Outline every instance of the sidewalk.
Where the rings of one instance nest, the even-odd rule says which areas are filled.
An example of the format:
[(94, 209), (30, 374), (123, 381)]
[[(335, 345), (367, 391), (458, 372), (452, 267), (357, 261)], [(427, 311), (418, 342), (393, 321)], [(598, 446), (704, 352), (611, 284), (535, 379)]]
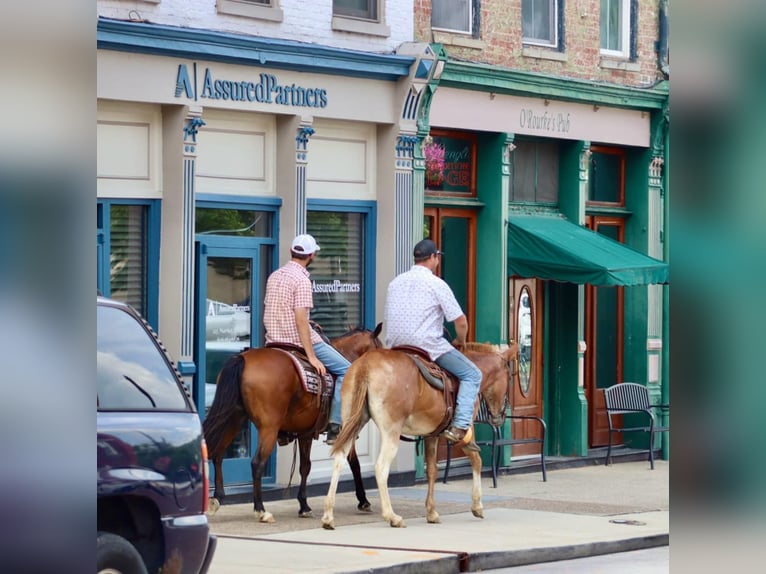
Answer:
[(425, 519), (426, 484), (390, 489), (394, 511), (403, 516), (408, 527), (394, 530), (380, 517), (377, 490), (367, 492), (374, 513), (357, 512), (354, 493), (340, 493), (336, 498), (335, 531), (322, 530), (320, 520), (323, 511), (324, 495), (308, 499), (315, 518), (298, 518), (298, 503), (294, 499), (266, 502), (266, 508), (277, 518), (274, 524), (255, 523), (251, 504), (224, 505), (210, 520), (211, 529), (218, 537), (218, 548), (210, 570), (212, 574), (233, 574), (257, 571), (273, 572), (352, 573), (443, 573), (475, 571), (667, 545), (669, 538), (669, 462), (657, 461), (652, 472), (647, 461), (641, 461), (548, 471), (548, 481), (543, 483), (539, 472), (498, 477), (498, 489), (493, 489), (491, 477), (482, 480), (484, 520), (473, 517), (470, 511), (470, 478), (451, 479), (447, 485), (437, 482), (435, 496), (442, 524), (428, 524)]

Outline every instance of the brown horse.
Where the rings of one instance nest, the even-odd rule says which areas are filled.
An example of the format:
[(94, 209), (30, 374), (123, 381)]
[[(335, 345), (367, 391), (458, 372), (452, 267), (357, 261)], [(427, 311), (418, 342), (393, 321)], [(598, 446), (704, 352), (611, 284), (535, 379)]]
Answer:
[[(211, 513), (216, 511), (224, 497), (222, 461), (225, 450), (240, 430), (248, 417), (258, 429), (258, 446), (251, 462), (254, 510), (259, 522), (275, 522), (273, 515), (264, 509), (261, 484), (264, 467), (273, 450), (280, 430), (296, 435), (300, 454), (300, 471), (301, 480), (297, 496), (300, 506), (299, 515), (303, 517), (313, 516), (306, 497), (306, 485), (311, 466), (310, 454), (314, 433), (314, 428), (321, 413), (317, 395), (306, 392), (292, 360), (285, 352), (272, 348), (256, 348), (234, 355), (228, 359), (218, 376), (215, 398), (203, 424), (204, 436), (215, 471), (214, 497), (210, 502)], [(351, 362), (366, 352), (383, 346), (378, 338), (383, 324), (378, 324), (374, 331), (357, 328), (331, 341), (334, 347)], [(370, 510), (370, 504), (366, 498), (356, 451), (348, 452), (348, 460), (353, 474), (359, 510)]]
[[(396, 350), (382, 349), (369, 352), (353, 363), (347, 372), (342, 389), (342, 430), (332, 448), (334, 459), (333, 472), (321, 524), (327, 529), (334, 529), (333, 512), (338, 481), (344, 457), (352, 450), (356, 436), (371, 417), (381, 433), (380, 453), (375, 465), (375, 474), (380, 497), (383, 518), (393, 527), (405, 527), (402, 517), (395, 514), (391, 505), (387, 484), (391, 462), (396, 456), (401, 435), (424, 437), (426, 468), (428, 487), (426, 500), (427, 520), (430, 524), (441, 522), (434, 503), (434, 486), (437, 475), (437, 447), (439, 436), (431, 436), (439, 427), (444, 417), (447, 406), (442, 392), (429, 385), (421, 375), (413, 360), (406, 353)], [(480, 394), (494, 422), (501, 423), (508, 403), (511, 360), (517, 356), (518, 347), (515, 343), (504, 352), (497, 352), (491, 345), (468, 343), (465, 353), (483, 373)], [(483, 518), (483, 508), (481, 500), (481, 459), (479, 453), (466, 450), (473, 471), (472, 510), (475, 517)], [(474, 417), (480, 404), (477, 399)]]

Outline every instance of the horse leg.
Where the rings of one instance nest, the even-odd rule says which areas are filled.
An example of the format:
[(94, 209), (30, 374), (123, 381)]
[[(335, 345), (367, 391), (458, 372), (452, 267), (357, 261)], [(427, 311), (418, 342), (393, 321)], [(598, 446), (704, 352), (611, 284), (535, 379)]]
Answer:
[(391, 463), (395, 457), (398, 450), (398, 443), (400, 434), (396, 428), (394, 433), (389, 429), (381, 433), (381, 450), (375, 465), (375, 474), (380, 496), (381, 509), (384, 520), (388, 521), (391, 527), (406, 527), (402, 517), (394, 513), (391, 503), (389, 494), (387, 484)]
[(213, 459), (214, 472), (215, 476), (214, 481), (214, 493), (213, 497), (209, 499), (207, 514), (211, 516), (215, 514), (220, 507), (221, 502), (225, 496), (223, 484), (222, 469), (222, 454)]
[(472, 470), (472, 503), (471, 510), (474, 516), (478, 518), (484, 518), (482, 500), (481, 472), (482, 464), (480, 453), (473, 451), (465, 451), (469, 459)]
[(333, 463), (333, 472), (328, 490), (328, 493), (325, 499), (324, 512), (321, 522), (323, 529), (334, 530), (334, 512), (335, 497), (344, 459), (349, 457), (349, 453), (354, 447), (353, 443), (350, 443), (335, 453)]
[(311, 434), (301, 435), (298, 440), (300, 463), (299, 471), (301, 479), (297, 497), (300, 506), (299, 513), (299, 517), (309, 518), (313, 517), (313, 512), (307, 502), (307, 498), (306, 494), (307, 488), (307, 479), (311, 469), (311, 464), (310, 455), (313, 439)]
[(358, 502), (358, 510), (366, 512), (371, 512), (371, 505), (366, 496), (366, 492), (364, 487), (359, 460), (354, 446), (349, 453), (347, 459), (353, 475), (356, 495)]
[(441, 523), (439, 514), (435, 509), (434, 488), (438, 473), (437, 462), (437, 453), (438, 437), (428, 437), (424, 439), (424, 446), (426, 469), (426, 473), (428, 484), (427, 495), (425, 503), (428, 523)]
[(275, 518), (271, 513), (266, 511), (263, 504), (262, 487), (262, 478), (263, 470), (275, 446), (278, 429), (276, 427), (263, 430), (259, 432), (258, 445), (256, 452), (251, 461), (251, 468), (253, 480), (253, 499), (255, 516), (259, 522), (267, 523), (271, 523), (275, 522)]

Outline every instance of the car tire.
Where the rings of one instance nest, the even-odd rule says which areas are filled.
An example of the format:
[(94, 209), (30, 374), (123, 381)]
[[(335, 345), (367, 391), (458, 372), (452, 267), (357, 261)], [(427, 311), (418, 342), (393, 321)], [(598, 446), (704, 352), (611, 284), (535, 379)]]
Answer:
[(97, 574), (148, 574), (139, 551), (127, 540), (115, 534), (107, 532), (99, 532), (97, 536)]

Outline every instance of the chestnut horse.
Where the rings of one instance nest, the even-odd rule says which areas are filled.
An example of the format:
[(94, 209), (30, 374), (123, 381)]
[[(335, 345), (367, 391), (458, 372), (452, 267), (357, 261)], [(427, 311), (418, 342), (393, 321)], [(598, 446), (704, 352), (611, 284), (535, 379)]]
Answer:
[[(406, 353), (396, 350), (382, 349), (369, 352), (353, 363), (347, 372), (342, 389), (342, 430), (332, 448), (334, 459), (333, 473), (325, 504), (322, 526), (327, 529), (334, 529), (333, 512), (338, 481), (344, 458), (353, 448), (357, 435), (370, 418), (376, 423), (381, 435), (380, 453), (374, 467), (383, 518), (393, 527), (405, 527), (404, 520), (393, 511), (387, 486), (391, 462), (396, 456), (401, 435), (424, 437), (426, 469), (428, 484), (426, 502), (427, 520), (430, 524), (440, 522), (439, 514), (435, 511), (434, 486), (437, 476), (437, 447), (439, 436), (432, 436), (444, 418), (447, 406), (442, 391), (430, 386), (421, 375), (413, 360)], [(517, 357), (518, 347), (516, 343), (503, 352), (496, 351), (490, 344), (468, 343), (464, 352), (483, 373), (479, 396), (484, 401), (494, 423), (501, 424), (508, 404), (511, 375), (511, 361)], [(483, 518), (483, 508), (481, 500), (481, 453), (466, 450), (472, 469), (473, 482), (471, 510), (475, 517)], [(478, 412), (479, 403), (477, 399), (473, 416)]]
[[(261, 484), (264, 467), (274, 448), (280, 431), (296, 434), (300, 456), (300, 471), (301, 480), (297, 496), (300, 506), (299, 515), (303, 517), (313, 516), (306, 497), (306, 485), (311, 466), (310, 454), (316, 422), (321, 413), (317, 395), (305, 391), (292, 359), (283, 351), (272, 348), (255, 348), (244, 351), (229, 358), (219, 374), (214, 401), (203, 423), (204, 436), (215, 471), (214, 497), (210, 502), (210, 513), (216, 512), (224, 497), (222, 461), (225, 450), (240, 430), (248, 417), (258, 429), (258, 445), (251, 462), (254, 510), (258, 521), (270, 523), (275, 521), (273, 515), (264, 509)], [(369, 350), (382, 347), (379, 336), (383, 324), (378, 324), (374, 331), (357, 328), (329, 342), (351, 362)], [(359, 510), (370, 510), (363, 485), (360, 466), (354, 449), (347, 453), (354, 478)]]

